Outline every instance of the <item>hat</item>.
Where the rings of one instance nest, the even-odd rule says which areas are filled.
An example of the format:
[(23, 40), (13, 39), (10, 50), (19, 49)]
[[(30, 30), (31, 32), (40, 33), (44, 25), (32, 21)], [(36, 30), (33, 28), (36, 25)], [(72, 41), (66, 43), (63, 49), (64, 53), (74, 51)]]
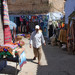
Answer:
[(35, 29), (40, 29), (39, 25), (37, 25), (36, 24)]

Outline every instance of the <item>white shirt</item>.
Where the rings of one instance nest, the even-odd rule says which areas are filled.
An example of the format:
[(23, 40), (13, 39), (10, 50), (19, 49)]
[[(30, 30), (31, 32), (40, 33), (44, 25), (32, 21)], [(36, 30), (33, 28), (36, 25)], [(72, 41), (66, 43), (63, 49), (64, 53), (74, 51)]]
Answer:
[(38, 48), (43, 44), (41, 43), (45, 43), (45, 42), (42, 32), (37, 32), (37, 34), (35, 30), (34, 32), (32, 32), (30, 40), (30, 44), (33, 44), (33, 47)]

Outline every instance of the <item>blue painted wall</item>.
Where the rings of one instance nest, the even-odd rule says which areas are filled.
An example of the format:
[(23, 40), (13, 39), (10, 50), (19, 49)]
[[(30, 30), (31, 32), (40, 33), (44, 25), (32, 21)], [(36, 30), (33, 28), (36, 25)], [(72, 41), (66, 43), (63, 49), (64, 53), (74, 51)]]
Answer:
[(75, 0), (67, 0), (65, 4), (65, 23), (68, 24), (68, 17), (74, 10), (75, 12)]

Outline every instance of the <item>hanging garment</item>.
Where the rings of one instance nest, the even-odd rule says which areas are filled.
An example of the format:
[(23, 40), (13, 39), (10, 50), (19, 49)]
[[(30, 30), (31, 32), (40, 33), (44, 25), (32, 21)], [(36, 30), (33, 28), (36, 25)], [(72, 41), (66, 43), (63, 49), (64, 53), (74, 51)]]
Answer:
[(23, 25), (26, 25), (26, 21), (27, 20), (23, 19)]
[(12, 41), (12, 37), (9, 25), (4, 25), (4, 44)]
[(23, 29), (20, 31), (24, 33), (25, 31), (24, 32), (25, 28), (25, 25), (22, 25), (21, 28)]
[(49, 25), (49, 39), (53, 34), (53, 25)]
[(4, 25), (10, 25), (9, 18), (8, 10), (7, 1), (5, 0), (3, 0), (3, 9), (4, 7), (3, 12), (3, 21)]
[(73, 50), (75, 50), (75, 20), (72, 21), (71, 30), (71, 34), (73, 42)]
[(20, 16), (20, 21), (23, 22), (22, 16), (21, 18)]
[(29, 31), (29, 25), (26, 26), (27, 34)]
[(20, 26), (21, 23), (19, 17), (16, 17), (16, 22), (17, 26)]
[(67, 31), (65, 29), (61, 29), (59, 35), (59, 39), (58, 39), (60, 42), (67, 43)]

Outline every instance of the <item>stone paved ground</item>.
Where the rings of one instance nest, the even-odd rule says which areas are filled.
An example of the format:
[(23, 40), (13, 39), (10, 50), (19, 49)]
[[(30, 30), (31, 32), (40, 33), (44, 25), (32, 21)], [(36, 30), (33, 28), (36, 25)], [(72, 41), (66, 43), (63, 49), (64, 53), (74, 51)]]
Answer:
[[(37, 60), (33, 61), (32, 60), (33, 56), (33, 52), (32, 47), (30, 50), (29, 45), (29, 40), (24, 38), (23, 39), (25, 42), (26, 43), (24, 47), (25, 47), (25, 50), (27, 61), (26, 65), (25, 63), (24, 65), (21, 70), (21, 72), (19, 66), (18, 67), (18, 75), (75, 75), (75, 56), (73, 55), (68, 55), (67, 51), (66, 51), (60, 50), (62, 49), (57, 46), (53, 46), (49, 45), (43, 46), (42, 56), (41, 65), (40, 67), (37, 63)], [(12, 62), (7, 62), (8, 64), (8, 66), (1, 71), (0, 75), (15, 75), (15, 68), (16, 64)]]

